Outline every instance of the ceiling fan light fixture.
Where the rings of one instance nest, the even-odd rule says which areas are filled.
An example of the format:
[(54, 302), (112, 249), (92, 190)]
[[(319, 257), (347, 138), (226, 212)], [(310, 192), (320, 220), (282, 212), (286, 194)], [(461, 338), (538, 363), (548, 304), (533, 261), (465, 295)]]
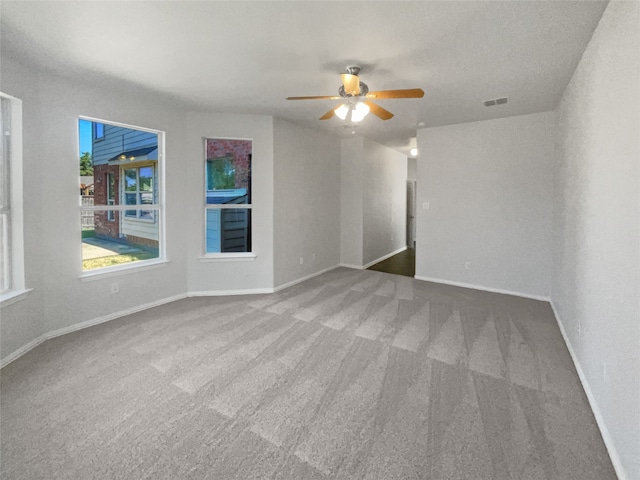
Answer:
[(351, 122), (358, 122), (362, 121), (369, 112), (370, 108), (366, 103), (358, 102), (352, 110), (351, 117)]
[(345, 120), (350, 109), (348, 105), (344, 104), (339, 105), (334, 111), (337, 117), (338, 116), (341, 120)]

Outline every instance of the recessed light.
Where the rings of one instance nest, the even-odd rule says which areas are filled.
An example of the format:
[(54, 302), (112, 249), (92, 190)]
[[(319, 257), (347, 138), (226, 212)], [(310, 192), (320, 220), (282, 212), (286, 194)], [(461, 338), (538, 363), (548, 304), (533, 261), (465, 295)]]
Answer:
[(425, 127), (426, 125), (426, 123), (422, 121), (418, 123), (418, 127)]

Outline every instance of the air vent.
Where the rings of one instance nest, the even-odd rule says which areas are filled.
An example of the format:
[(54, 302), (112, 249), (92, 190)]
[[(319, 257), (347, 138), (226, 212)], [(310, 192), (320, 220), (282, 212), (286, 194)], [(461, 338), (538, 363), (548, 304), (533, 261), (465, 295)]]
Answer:
[(484, 105), (488, 107), (498, 105), (506, 104), (508, 101), (508, 97), (503, 97), (501, 98), (494, 99), (483, 101)]

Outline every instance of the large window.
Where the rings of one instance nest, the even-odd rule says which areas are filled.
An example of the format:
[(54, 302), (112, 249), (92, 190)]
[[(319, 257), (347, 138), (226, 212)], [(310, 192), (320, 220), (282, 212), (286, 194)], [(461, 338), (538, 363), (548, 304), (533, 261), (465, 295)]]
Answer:
[(22, 106), (20, 100), (0, 93), (0, 133), (2, 137), (0, 141), (0, 299), (5, 300), (19, 294), (24, 291), (24, 272), (22, 214), (22, 151), (21, 144)]
[(93, 196), (84, 195), (82, 199), (82, 271), (94, 271), (100, 269), (118, 269), (125, 265), (159, 260), (163, 257), (163, 250), (161, 221), (163, 217), (160, 186), (162, 175), (162, 132), (87, 119), (80, 119), (79, 123), (81, 183), (93, 183)]
[(222, 254), (251, 252), (251, 179), (252, 141), (245, 139), (205, 139), (205, 254)]

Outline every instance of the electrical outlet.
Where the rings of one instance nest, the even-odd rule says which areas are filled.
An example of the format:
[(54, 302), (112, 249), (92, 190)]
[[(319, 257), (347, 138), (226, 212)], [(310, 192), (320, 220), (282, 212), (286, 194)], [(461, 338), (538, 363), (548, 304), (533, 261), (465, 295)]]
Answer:
[(301, 265), (304, 263), (304, 258), (302, 257), (300, 257), (299, 262)]
[(605, 363), (603, 363), (602, 368), (602, 373), (603, 383), (607, 383), (608, 379), (607, 374), (607, 364)]
[(471, 268), (472, 263), (469, 261), (467, 262), (465, 262), (464, 267), (467, 271), (468, 270)]
[(425, 210), (431, 209), (430, 208), (430, 204), (429, 202), (425, 202), (422, 204), (422, 208)]
[(111, 284), (110, 289), (111, 294), (115, 294), (119, 292), (119, 283), (117, 282)]
[(578, 321), (577, 328), (578, 337), (580, 338), (581, 336), (581, 323), (582, 322)]
[(315, 260), (316, 258), (316, 254), (314, 252), (312, 255), (312, 260), (316, 261)]

